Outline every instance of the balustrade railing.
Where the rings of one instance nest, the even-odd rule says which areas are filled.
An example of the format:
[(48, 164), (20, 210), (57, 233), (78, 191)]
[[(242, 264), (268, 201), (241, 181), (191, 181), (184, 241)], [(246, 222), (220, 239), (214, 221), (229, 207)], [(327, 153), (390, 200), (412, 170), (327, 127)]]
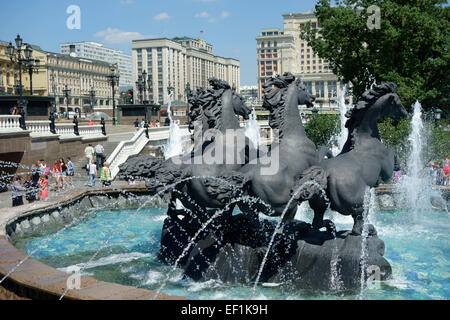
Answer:
[(50, 133), (50, 121), (48, 120), (44, 120), (28, 121), (27, 119), (26, 124), (26, 126), (28, 130), (29, 130), (33, 133)]
[(56, 123), (55, 125), (56, 133), (60, 135), (65, 135), (74, 134), (74, 123)]
[(19, 115), (0, 115), (0, 130), (17, 129), (21, 128), (20, 127), (19, 119), (22, 117)]
[(84, 125), (78, 127), (79, 131), (79, 133), (82, 137), (83, 136), (102, 135), (102, 125)]

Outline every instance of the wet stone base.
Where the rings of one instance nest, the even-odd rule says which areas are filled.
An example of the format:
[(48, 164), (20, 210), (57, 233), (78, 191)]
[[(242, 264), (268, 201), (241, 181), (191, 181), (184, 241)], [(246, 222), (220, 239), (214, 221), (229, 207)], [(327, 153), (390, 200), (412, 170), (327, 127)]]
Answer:
[(125, 194), (114, 193), (112, 194), (107, 194), (89, 195), (84, 197), (69, 204), (29, 213), (17, 219), (6, 227), (9, 241), (13, 243), (19, 239), (24, 237), (41, 236), (56, 232), (67, 226), (74, 225), (90, 216), (100, 210), (135, 210), (139, 208), (149, 208), (166, 206), (161, 198), (153, 198), (145, 194), (137, 195), (129, 193)]
[[(385, 246), (383, 241), (378, 238), (375, 230), (365, 241), (365, 255), (362, 254), (362, 237), (353, 235), (348, 231), (338, 232), (335, 238), (329, 233), (311, 229), (309, 224), (296, 220), (284, 228), (283, 232), (276, 235), (272, 248), (262, 271), (259, 283), (283, 284), (288, 283), (299, 288), (325, 290), (345, 290), (358, 288), (361, 283), (361, 265), (365, 266), (366, 275), (378, 273), (381, 281), (391, 277), (392, 270), (387, 260), (383, 258)], [(192, 227), (192, 221), (174, 216), (165, 219), (161, 240), (160, 257), (165, 263), (178, 266), (184, 269), (185, 275), (197, 281), (205, 281), (213, 279), (232, 284), (253, 284), (257, 276), (276, 226), (273, 221), (261, 220), (249, 220), (242, 214), (231, 217), (228, 222), (220, 219), (209, 226), (192, 241), (199, 229)], [(362, 256), (366, 257), (363, 264)]]

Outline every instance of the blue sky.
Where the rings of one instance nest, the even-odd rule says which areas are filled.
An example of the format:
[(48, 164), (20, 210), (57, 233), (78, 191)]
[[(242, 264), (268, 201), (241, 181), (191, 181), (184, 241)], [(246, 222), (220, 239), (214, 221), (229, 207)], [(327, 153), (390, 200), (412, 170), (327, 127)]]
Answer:
[[(26, 42), (39, 45), (45, 50), (59, 52), (59, 44), (71, 41), (94, 41), (102, 43), (107, 47), (118, 49), (131, 54), (131, 40), (138, 38), (187, 36), (192, 37), (203, 37), (213, 46), (215, 55), (235, 58), (241, 60), (241, 85), (256, 85), (257, 70), (256, 59), (256, 37), (262, 28), (281, 27), (283, 22), (282, 14), (312, 11), (316, 2), (315, 0), (258, 0), (107, 0), (17, 0), (13, 1), (2, 1), (0, 16), (0, 40), (12, 42), (18, 32)], [(67, 28), (66, 21), (71, 15), (65, 12), (70, 5), (78, 5), (81, 11), (81, 28), (72, 30)]]

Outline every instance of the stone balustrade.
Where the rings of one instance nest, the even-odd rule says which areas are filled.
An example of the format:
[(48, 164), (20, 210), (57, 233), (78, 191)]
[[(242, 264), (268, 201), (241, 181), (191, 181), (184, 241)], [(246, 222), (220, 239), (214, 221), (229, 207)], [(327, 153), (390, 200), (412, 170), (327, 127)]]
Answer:
[(83, 136), (102, 135), (102, 125), (84, 125), (78, 127), (79, 133), (82, 137)]
[(35, 121), (26, 121), (26, 125), (27, 129), (31, 131), (33, 133), (50, 133), (50, 121), (48, 120), (37, 120)]
[(0, 115), (0, 130), (20, 129), (20, 126), (19, 119), (22, 117), (19, 115)]
[(68, 122), (66, 123), (57, 123), (55, 124), (56, 132), (59, 135), (67, 135), (74, 134), (74, 123)]

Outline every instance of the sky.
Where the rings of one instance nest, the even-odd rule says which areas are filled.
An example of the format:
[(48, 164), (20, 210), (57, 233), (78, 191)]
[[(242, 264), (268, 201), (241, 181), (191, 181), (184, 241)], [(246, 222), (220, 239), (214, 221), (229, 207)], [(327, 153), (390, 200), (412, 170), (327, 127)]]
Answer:
[[(169, 38), (186, 36), (194, 38), (202, 37), (213, 46), (214, 54), (241, 60), (241, 86), (257, 84), (256, 39), (262, 28), (283, 27), (283, 14), (313, 11), (316, 0), (258, 0), (119, 0), (22, 0), (8, 1), (2, 0), (0, 15), (0, 41), (13, 42), (17, 34), (21, 35), (25, 42), (38, 45), (45, 51), (60, 52), (59, 45), (66, 42), (93, 41), (101, 43), (106, 47), (120, 50), (131, 55), (131, 41), (135, 39), (156, 38), (165, 37)], [(67, 9), (73, 5), (80, 7), (80, 29), (68, 29), (67, 23), (74, 11), (67, 13)]]

